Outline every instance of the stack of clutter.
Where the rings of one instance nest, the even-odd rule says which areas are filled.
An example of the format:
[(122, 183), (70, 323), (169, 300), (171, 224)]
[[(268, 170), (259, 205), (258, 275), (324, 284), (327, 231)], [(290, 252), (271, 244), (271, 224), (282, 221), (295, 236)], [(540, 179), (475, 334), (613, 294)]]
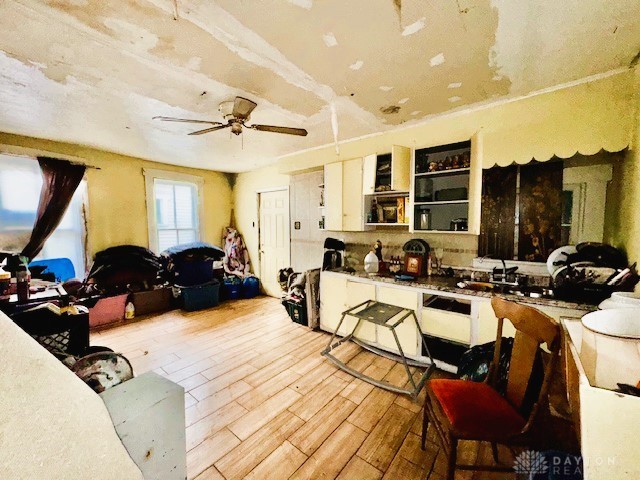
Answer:
[(131, 292), (148, 290), (158, 283), (163, 283), (161, 276), (162, 266), (158, 257), (151, 251), (143, 247), (131, 245), (123, 245), (108, 248), (95, 254), (93, 264), (84, 283), (83, 292), (90, 294), (97, 293), (105, 295), (114, 295)]
[(76, 303), (89, 308), (89, 322), (91, 327), (99, 327), (125, 320), (125, 310), (128, 314), (127, 318), (132, 318), (134, 310), (139, 307), (137, 314), (149, 313), (170, 309), (172, 305), (171, 298), (165, 287), (165, 282), (162, 276), (162, 267), (159, 257), (144, 247), (132, 245), (122, 245), (105, 249), (95, 254), (93, 264), (84, 282), (73, 286), (73, 282), (66, 282), (64, 285), (69, 294), (76, 299)]
[(557, 298), (576, 301), (580, 300), (592, 303), (602, 301), (616, 291), (632, 291), (639, 280), (635, 263), (629, 266), (625, 254), (617, 248), (607, 244), (592, 242), (584, 242), (574, 246), (570, 245), (559, 248), (550, 254), (546, 264), (551, 275), (554, 293)]
[(287, 311), (290, 317), (293, 321), (302, 325), (308, 326), (305, 289), (306, 281), (306, 277), (305, 273), (294, 272), (290, 267), (286, 269), (281, 269), (278, 273), (278, 280), (283, 290), (281, 302)]
[(219, 280), (215, 278), (214, 267), (214, 262), (219, 262), (224, 256), (224, 250), (204, 242), (193, 242), (172, 247), (162, 252), (160, 257), (164, 268), (165, 277), (173, 286), (174, 296), (180, 299), (184, 309), (190, 311), (205, 309), (218, 305), (220, 284)]

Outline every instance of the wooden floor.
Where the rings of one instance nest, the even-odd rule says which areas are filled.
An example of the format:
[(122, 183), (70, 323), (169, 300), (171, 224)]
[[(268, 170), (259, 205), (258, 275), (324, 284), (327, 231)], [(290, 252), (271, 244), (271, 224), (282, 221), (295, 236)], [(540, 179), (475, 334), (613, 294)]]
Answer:
[[(374, 387), (339, 370), (320, 355), (329, 337), (291, 322), (278, 300), (268, 297), (227, 302), (214, 309), (189, 313), (178, 310), (91, 334), (91, 344), (111, 347), (129, 357), (136, 374), (152, 370), (182, 385), (185, 391), (188, 479), (355, 479), (443, 479), (444, 459), (431, 434), (426, 451), (420, 450), (421, 402)], [(351, 366), (376, 378), (403, 386), (407, 379), (402, 366), (353, 345), (347, 345), (339, 356)], [(461, 462), (487, 461), (491, 458), (489, 446), (461, 443), (459, 457)], [(482, 479), (515, 478), (509, 474), (458, 472), (455, 479)]]

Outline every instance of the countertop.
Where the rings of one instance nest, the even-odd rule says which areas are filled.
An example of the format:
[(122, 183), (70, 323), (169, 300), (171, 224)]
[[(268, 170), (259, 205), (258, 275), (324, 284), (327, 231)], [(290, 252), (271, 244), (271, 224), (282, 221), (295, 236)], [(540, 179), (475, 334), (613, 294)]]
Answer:
[(419, 278), (409, 281), (404, 281), (396, 280), (392, 274), (370, 275), (363, 271), (356, 271), (352, 273), (338, 270), (336, 271), (329, 271), (332, 273), (372, 280), (373, 281), (387, 283), (428, 290), (446, 292), (475, 297), (489, 298), (496, 296), (520, 303), (532, 305), (580, 310), (587, 312), (592, 311), (597, 309), (597, 305), (567, 301), (547, 297), (537, 298), (512, 294), (508, 294), (479, 291), (469, 289), (459, 288), (456, 284), (462, 280), (458, 278), (432, 275), (428, 277)]

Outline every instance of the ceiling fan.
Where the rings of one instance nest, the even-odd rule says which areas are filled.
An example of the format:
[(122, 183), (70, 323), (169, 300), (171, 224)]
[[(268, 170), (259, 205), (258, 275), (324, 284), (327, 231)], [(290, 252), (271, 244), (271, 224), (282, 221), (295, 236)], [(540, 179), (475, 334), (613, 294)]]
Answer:
[(219, 106), (219, 110), (223, 117), (226, 123), (212, 121), (185, 119), (162, 116), (155, 116), (152, 118), (164, 121), (190, 123), (205, 124), (212, 125), (211, 127), (189, 133), (188, 135), (200, 135), (230, 127), (233, 134), (238, 135), (242, 134), (243, 127), (255, 130), (278, 133), (302, 136), (306, 136), (308, 132), (304, 129), (287, 127), (255, 124), (251, 125), (244, 124), (250, 119), (251, 112), (256, 108), (257, 104), (254, 102), (245, 98), (237, 96), (235, 100), (222, 102)]

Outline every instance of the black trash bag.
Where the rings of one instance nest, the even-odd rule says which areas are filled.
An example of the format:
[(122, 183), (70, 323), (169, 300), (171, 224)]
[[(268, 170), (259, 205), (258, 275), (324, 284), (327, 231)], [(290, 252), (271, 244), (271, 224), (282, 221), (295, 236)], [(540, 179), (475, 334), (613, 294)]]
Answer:
[[(495, 340), (481, 345), (477, 345), (468, 350), (461, 356), (458, 368), (458, 374), (461, 379), (477, 382), (483, 382), (487, 377), (490, 365), (493, 359), (495, 346)], [(502, 341), (498, 372), (496, 382), (497, 391), (502, 395), (506, 392), (507, 377), (513, 345), (514, 339), (510, 337), (504, 337)]]
[[(461, 379), (479, 382), (484, 381), (488, 375), (489, 367), (493, 359), (495, 346), (495, 341), (475, 346), (465, 352), (461, 357), (458, 369), (458, 374)], [(544, 369), (541, 349), (538, 349), (525, 395), (519, 411), (524, 417), (528, 416), (538, 397), (544, 377)], [(503, 396), (506, 392), (509, 369), (514, 340), (510, 337), (503, 337), (495, 386), (497, 391)]]

